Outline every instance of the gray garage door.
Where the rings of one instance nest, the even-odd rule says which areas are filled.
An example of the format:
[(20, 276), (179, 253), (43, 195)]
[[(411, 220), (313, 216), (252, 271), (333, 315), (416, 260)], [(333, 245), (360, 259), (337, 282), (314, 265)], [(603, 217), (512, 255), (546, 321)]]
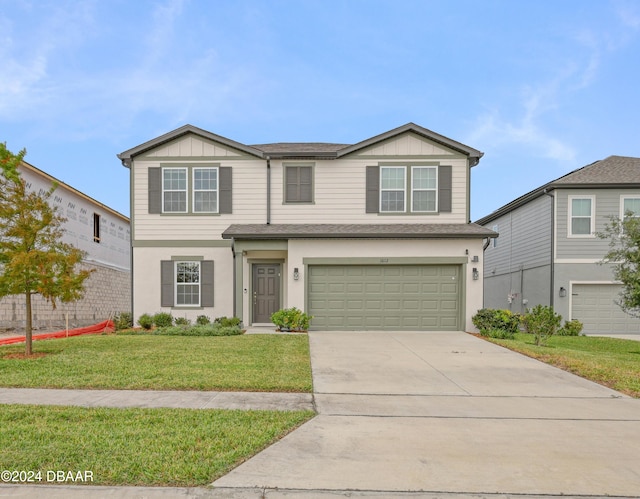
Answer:
[(619, 285), (603, 284), (574, 284), (572, 288), (572, 318), (580, 320), (584, 325), (583, 333), (590, 334), (640, 334), (640, 319), (631, 316), (623, 312), (615, 302), (621, 289)]
[(461, 326), (461, 304), (460, 266), (452, 265), (313, 265), (308, 268), (308, 297), (309, 313), (314, 316), (311, 329), (322, 330), (459, 330)]

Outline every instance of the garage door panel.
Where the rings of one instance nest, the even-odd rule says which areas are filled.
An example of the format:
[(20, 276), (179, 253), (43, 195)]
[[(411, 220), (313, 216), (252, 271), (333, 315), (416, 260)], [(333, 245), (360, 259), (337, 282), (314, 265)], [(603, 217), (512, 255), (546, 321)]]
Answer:
[(621, 289), (621, 285), (605, 284), (574, 284), (572, 290), (571, 317), (580, 320), (584, 325), (583, 332), (587, 334), (640, 334), (640, 320), (623, 312), (616, 302)]
[(308, 297), (309, 311), (313, 316), (312, 329), (355, 329), (422, 330), (459, 330), (461, 320), (459, 303), (461, 291), (459, 282), (460, 266), (414, 265), (362, 265), (314, 266), (308, 267)]

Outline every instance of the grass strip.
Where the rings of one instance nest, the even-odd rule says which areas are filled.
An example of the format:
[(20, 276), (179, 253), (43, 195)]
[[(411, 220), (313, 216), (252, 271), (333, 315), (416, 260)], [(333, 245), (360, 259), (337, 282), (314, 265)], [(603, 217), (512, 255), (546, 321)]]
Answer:
[(108, 334), (48, 340), (34, 343), (34, 352), (45, 356), (23, 359), (13, 357), (24, 352), (24, 345), (0, 346), (0, 386), (11, 387), (98, 389), (208, 390), (241, 391), (312, 392), (312, 386), (308, 339), (307, 335), (249, 335), (222, 337), (191, 337), (124, 335)]
[(636, 398), (640, 398), (640, 342), (632, 340), (591, 336), (554, 336), (547, 340), (547, 346), (536, 346), (532, 335), (519, 332), (514, 340), (496, 339), (486, 338), (487, 340), (536, 359), (568, 371)]
[(125, 409), (22, 405), (0, 405), (0, 470), (19, 470), (40, 471), (41, 480), (34, 483), (46, 484), (51, 472), (62, 471), (75, 473), (89, 471), (92, 480), (81, 484), (89, 485), (203, 486), (210, 483), (314, 416), (312, 411), (250, 411), (228, 410), (152, 409)]

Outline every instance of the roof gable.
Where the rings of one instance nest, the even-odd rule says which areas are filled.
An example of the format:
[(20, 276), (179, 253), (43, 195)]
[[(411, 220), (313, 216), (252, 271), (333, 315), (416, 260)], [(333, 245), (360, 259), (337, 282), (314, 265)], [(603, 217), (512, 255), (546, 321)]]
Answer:
[(447, 156), (460, 155), (460, 153), (451, 149), (444, 147), (439, 144), (424, 137), (411, 132), (405, 132), (405, 133), (373, 144), (351, 154), (357, 156), (375, 156), (379, 157), (388, 156)]
[[(157, 156), (158, 155), (150, 152), (165, 145), (166, 147), (165, 151), (171, 153), (170, 156), (177, 155), (175, 153), (182, 145), (185, 149), (194, 147), (197, 152), (199, 147), (204, 150), (206, 144), (212, 145), (213, 143), (223, 147), (219, 151), (232, 149), (238, 151), (261, 158), (264, 153), (254, 148), (212, 133), (188, 124), (119, 154), (117, 156), (125, 166), (130, 167), (133, 158), (142, 154)], [(197, 140), (194, 142), (185, 142), (176, 140), (189, 135), (194, 136)]]
[[(391, 149), (399, 147), (401, 151), (410, 146), (419, 146), (428, 150), (435, 147), (442, 151), (448, 150), (468, 156), (470, 161), (470, 166), (475, 166), (483, 155), (482, 152), (412, 123), (410, 123), (358, 143), (338, 151), (338, 157), (343, 156), (367, 149), (371, 148), (375, 149), (381, 147), (384, 152), (384, 144), (388, 144)], [(398, 141), (389, 139), (397, 139), (405, 134), (410, 138)]]

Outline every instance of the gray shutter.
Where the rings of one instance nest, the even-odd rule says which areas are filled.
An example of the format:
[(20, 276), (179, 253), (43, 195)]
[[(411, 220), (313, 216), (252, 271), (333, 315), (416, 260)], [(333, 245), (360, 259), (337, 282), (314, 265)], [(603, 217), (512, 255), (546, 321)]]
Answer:
[(174, 302), (174, 262), (163, 260), (161, 263), (161, 307), (174, 307)]
[(219, 214), (232, 214), (232, 167), (219, 167)]
[(366, 166), (366, 213), (379, 213), (379, 195), (380, 180), (379, 175), (380, 175), (378, 166)]
[(438, 212), (452, 212), (452, 166), (439, 166), (438, 175)]
[(149, 214), (160, 214), (162, 211), (162, 191), (161, 168), (157, 167), (148, 168), (148, 210)]
[(205, 260), (201, 262), (201, 298), (200, 302), (202, 307), (214, 307), (214, 261), (210, 260)]

